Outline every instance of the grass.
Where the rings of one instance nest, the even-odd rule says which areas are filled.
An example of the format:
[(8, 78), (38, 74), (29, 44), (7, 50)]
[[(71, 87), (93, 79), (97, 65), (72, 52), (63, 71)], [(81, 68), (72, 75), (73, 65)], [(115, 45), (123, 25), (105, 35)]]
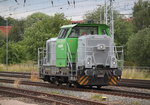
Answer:
[(90, 97), (92, 98), (90, 99), (101, 101), (106, 101), (107, 98), (102, 96), (103, 95), (98, 94)]
[(31, 62), (26, 62), (28, 63), (18, 64), (8, 65), (8, 69), (7, 70), (7, 66), (3, 64), (0, 64), (0, 71), (6, 71), (9, 70), (7, 71), (21, 72), (34, 72), (38, 71), (38, 67), (33, 64), (35, 63)]
[(132, 105), (141, 105), (140, 102), (135, 100), (136, 101), (132, 101), (131, 104)]
[(31, 75), (30, 80), (35, 82), (39, 81), (39, 77), (38, 73), (32, 72), (31, 71)]
[(49, 93), (52, 94), (57, 94), (55, 95), (59, 94), (60, 94), (60, 93), (56, 91), (52, 91), (52, 92)]
[[(38, 66), (33, 64), (35, 63), (30, 61), (25, 63), (19, 64), (17, 64), (9, 65), (7, 70), (6, 65), (2, 64), (0, 64), (0, 71), (5, 71), (9, 70), (7, 71), (22, 72), (38, 72)], [(133, 79), (139, 79), (150, 80), (150, 69), (148, 72), (148, 69), (124, 69), (122, 74), (122, 78)], [(36, 81), (36, 77), (37, 78), (33, 73), (33, 79), (32, 77), (30, 78), (34, 81)]]
[(122, 74), (122, 78), (133, 79), (139, 79), (150, 80), (150, 71), (149, 71), (145, 69), (137, 69), (139, 70), (135, 69), (124, 69)]
[(15, 88), (18, 88), (20, 84), (21, 79), (17, 79), (13, 82), (15, 83), (13, 84)]

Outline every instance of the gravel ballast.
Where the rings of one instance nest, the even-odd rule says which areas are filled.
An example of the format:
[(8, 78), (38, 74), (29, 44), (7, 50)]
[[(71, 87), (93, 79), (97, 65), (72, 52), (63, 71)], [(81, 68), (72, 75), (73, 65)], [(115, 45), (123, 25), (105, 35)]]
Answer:
[[(87, 92), (83, 92), (68, 90), (56, 89), (52, 88), (48, 88), (33, 86), (22, 85), (18, 85), (18, 88), (28, 89), (31, 90), (43, 92), (47, 93), (58, 94), (65, 95), (73, 97), (77, 97), (83, 99), (91, 100), (102, 101), (104, 97), (105, 98), (107, 99), (104, 101), (103, 102), (113, 105), (150, 105), (150, 100), (142, 99), (131, 98), (127, 97), (117, 96), (102, 94)], [(137, 90), (134, 88), (129, 88), (119, 87), (121, 89), (133, 91), (137, 92), (141, 90), (141, 92), (144, 92), (145, 89), (137, 89)], [(14, 85), (12, 84), (0, 83), (1, 86), (6, 86), (13, 87)], [(109, 88), (107, 89), (111, 88), (112, 89), (113, 87), (109, 87), (109, 86), (107, 87), (102, 87), (105, 88)], [(147, 88), (145, 92), (148, 92), (149, 91)], [(114, 88), (114, 89), (118, 89), (118, 87), (115, 87)]]

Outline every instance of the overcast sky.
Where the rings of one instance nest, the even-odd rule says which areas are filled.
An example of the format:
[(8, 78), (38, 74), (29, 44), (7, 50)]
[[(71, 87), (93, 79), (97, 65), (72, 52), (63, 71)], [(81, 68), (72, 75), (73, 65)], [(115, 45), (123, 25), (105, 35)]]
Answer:
[[(56, 13), (64, 13), (67, 18), (74, 20), (81, 20), (83, 19), (83, 15), (89, 11), (91, 11), (99, 7), (96, 5), (104, 5), (104, 1), (106, 0), (75, 0), (75, 6), (74, 8), (73, 1), (74, 0), (30, 0), (26, 0), (25, 6), (24, 4), (24, 0), (16, 0), (19, 2), (17, 3), (16, 4), (15, 0), (0, 0), (0, 15), (5, 17), (12, 16), (10, 17), (21, 19), (19, 18), (24, 18), (29, 15), (35, 12), (41, 12), (45, 13), (49, 15), (53, 15)], [(131, 14), (132, 12), (132, 10), (134, 3), (135, 2), (139, 0), (115, 0), (114, 3), (114, 9), (119, 11), (122, 14)], [(53, 6), (51, 2), (51, 1), (53, 1)], [(69, 1), (70, 5), (69, 6), (68, 2)]]

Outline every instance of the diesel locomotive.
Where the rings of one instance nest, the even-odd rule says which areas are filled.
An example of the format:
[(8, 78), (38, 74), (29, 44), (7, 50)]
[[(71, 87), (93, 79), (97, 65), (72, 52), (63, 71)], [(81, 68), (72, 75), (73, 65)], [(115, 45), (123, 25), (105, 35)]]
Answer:
[(50, 38), (50, 39), (46, 41), (46, 48), (38, 48), (38, 53), (39, 77), (45, 81), (59, 85), (65, 83), (69, 85), (80, 86), (96, 86), (98, 87), (110, 85), (116, 85), (121, 78), (122, 73), (123, 59), (123, 48), (120, 46), (115, 46), (110, 33), (109, 28), (107, 25), (103, 24), (69, 24), (71, 25), (66, 25), (62, 26), (57, 38)]

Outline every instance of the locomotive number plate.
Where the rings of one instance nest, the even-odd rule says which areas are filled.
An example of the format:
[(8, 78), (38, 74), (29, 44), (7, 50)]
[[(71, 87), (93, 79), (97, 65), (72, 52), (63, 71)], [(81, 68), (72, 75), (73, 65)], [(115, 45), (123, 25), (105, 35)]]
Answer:
[(98, 77), (104, 77), (104, 74), (100, 74), (98, 75), (96, 76)]

